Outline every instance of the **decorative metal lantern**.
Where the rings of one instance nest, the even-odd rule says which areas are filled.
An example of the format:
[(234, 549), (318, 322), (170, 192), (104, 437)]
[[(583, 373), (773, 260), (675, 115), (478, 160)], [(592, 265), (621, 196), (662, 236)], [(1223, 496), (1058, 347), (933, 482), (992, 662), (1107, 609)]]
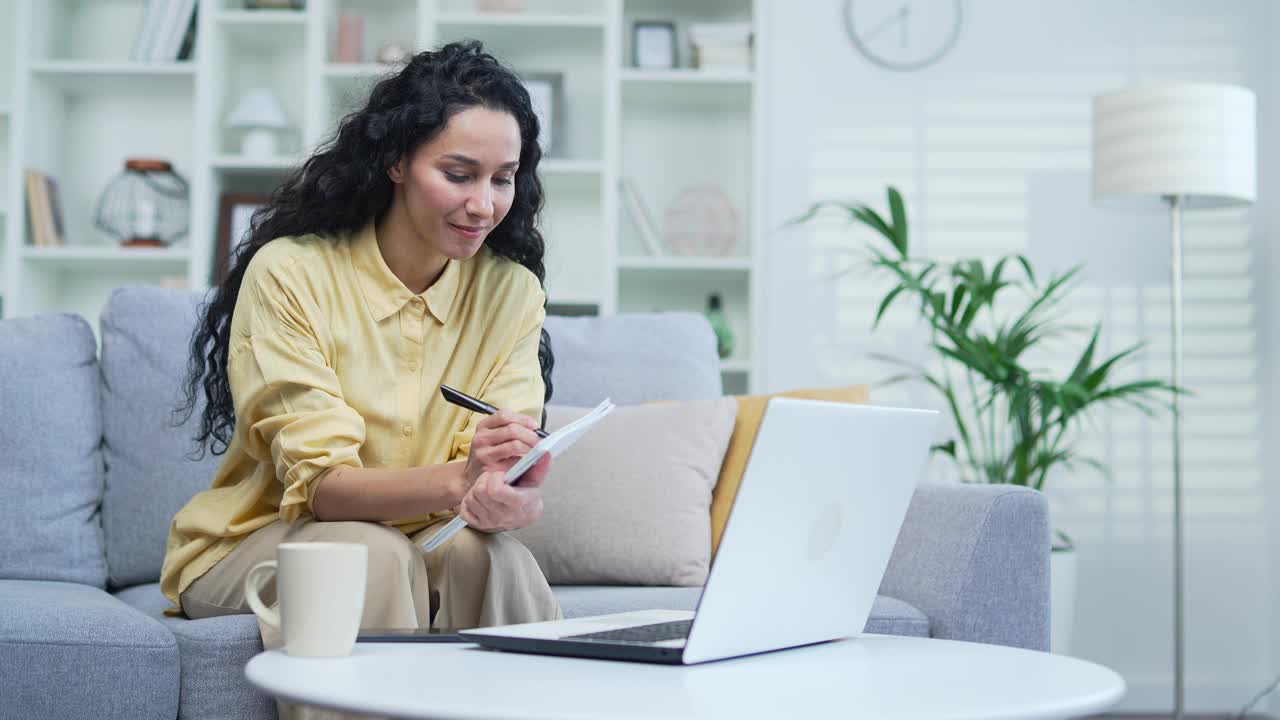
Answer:
[(188, 182), (175, 172), (170, 162), (155, 159), (131, 158), (126, 160), (124, 171), (108, 184), (100, 197), (95, 217), (95, 226), (126, 246), (166, 246), (188, 233), (189, 225)]

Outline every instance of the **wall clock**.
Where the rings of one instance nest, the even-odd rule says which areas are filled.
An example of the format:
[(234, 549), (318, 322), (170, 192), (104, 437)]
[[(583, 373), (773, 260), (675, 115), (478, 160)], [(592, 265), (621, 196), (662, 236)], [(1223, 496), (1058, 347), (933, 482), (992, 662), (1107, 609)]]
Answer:
[(898, 71), (909, 71), (922, 69), (940, 60), (954, 47), (961, 28), (962, 0), (844, 0), (844, 16), (846, 32), (853, 46), (869, 60), (885, 68)]

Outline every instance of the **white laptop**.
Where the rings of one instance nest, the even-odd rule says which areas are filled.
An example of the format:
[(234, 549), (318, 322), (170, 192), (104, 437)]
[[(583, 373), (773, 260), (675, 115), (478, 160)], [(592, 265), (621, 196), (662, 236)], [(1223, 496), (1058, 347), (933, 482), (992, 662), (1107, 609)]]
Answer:
[(679, 664), (691, 664), (840, 639), (862, 634), (914, 490), (924, 471), (939, 412), (781, 398), (770, 398), (744, 476), (696, 611), (650, 610), (461, 631), (461, 637), (486, 647), (510, 651)]

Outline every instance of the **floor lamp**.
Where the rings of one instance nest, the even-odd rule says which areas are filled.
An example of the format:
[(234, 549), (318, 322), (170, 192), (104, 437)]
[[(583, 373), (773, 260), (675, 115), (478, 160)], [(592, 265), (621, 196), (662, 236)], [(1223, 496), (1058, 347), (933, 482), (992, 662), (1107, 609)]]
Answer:
[[(1183, 349), (1182, 245), (1181, 232), (1183, 210), (1251, 204), (1256, 196), (1255, 95), (1249, 90), (1233, 86), (1206, 84), (1161, 84), (1129, 88), (1096, 96), (1093, 102), (1093, 194), (1098, 204), (1129, 207), (1154, 206), (1167, 208), (1171, 218), (1172, 356), (1172, 383), (1183, 387), (1181, 370)], [(1181, 423), (1178, 397), (1173, 395), (1173, 424), (1174, 678), (1174, 718), (1182, 720), (1184, 708), (1184, 613)]]

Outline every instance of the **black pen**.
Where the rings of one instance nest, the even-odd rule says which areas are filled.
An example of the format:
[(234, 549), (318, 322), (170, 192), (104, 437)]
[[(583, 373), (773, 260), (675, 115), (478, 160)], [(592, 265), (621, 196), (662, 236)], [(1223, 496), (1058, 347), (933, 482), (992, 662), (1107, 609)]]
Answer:
[[(498, 408), (446, 385), (441, 384), (440, 389), (441, 393), (445, 400), (453, 404), (463, 407), (472, 411), (491, 415), (498, 412)], [(549, 434), (540, 428), (535, 428), (534, 432), (541, 438), (546, 438)]]

